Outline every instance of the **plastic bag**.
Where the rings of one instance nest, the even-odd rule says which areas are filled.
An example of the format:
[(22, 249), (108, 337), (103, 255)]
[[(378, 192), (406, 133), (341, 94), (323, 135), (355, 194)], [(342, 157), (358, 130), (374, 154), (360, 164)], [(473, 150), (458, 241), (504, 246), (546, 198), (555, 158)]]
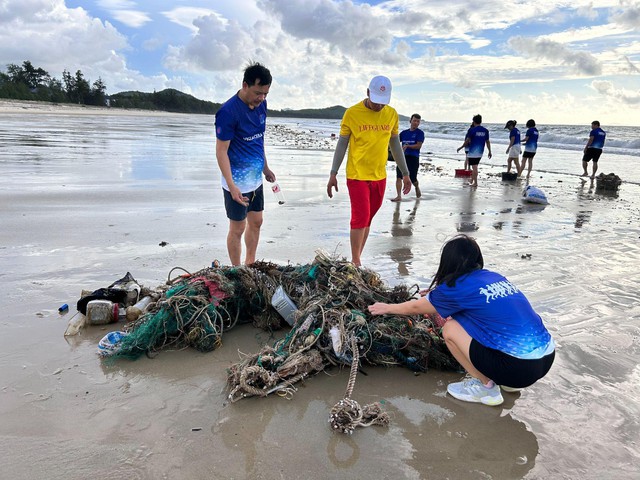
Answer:
[(527, 202), (541, 204), (549, 204), (546, 196), (542, 190), (534, 186), (528, 185), (523, 191), (523, 200)]

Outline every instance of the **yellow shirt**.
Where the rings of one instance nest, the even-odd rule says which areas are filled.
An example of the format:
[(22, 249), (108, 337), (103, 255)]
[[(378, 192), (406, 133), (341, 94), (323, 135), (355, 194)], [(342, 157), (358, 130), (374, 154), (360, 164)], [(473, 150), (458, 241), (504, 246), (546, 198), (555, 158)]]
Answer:
[(399, 129), (399, 119), (396, 110), (388, 105), (384, 106), (381, 111), (376, 112), (365, 107), (362, 101), (346, 110), (342, 120), (340, 131), (341, 136), (349, 136), (349, 144), (346, 171), (346, 178), (358, 180), (380, 180), (387, 177), (386, 167), (389, 142), (392, 135), (398, 135)]

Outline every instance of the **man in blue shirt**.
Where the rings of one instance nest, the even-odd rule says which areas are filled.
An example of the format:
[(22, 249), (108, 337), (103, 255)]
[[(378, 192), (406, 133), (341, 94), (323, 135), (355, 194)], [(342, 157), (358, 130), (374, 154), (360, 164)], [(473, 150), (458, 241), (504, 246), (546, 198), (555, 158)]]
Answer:
[(592, 129), (590, 133), (589, 139), (584, 149), (584, 153), (582, 161), (583, 171), (582, 177), (588, 176), (587, 168), (589, 163), (592, 159), (593, 163), (591, 179), (594, 179), (598, 166), (598, 161), (601, 155), (607, 133), (601, 129), (599, 121), (593, 121), (591, 125)]
[(275, 182), (275, 175), (268, 167), (264, 149), (264, 139), (267, 111), (266, 97), (269, 91), (272, 80), (269, 70), (258, 63), (252, 63), (245, 70), (241, 89), (218, 110), (215, 117), (216, 137), (216, 157), (222, 175), (221, 182), (223, 190), (226, 213), (229, 220), (229, 231), (227, 237), (227, 247), (231, 265), (241, 265), (242, 241), (243, 234), (246, 248), (245, 265), (254, 264), (263, 219), (264, 199), (262, 181), (262, 174), (270, 182)]
[(463, 148), (469, 147), (468, 157), (469, 165), (472, 169), (472, 174), (471, 179), (468, 185), (477, 187), (478, 170), (478, 166), (484, 151), (485, 143), (488, 150), (488, 158), (492, 159), (491, 146), (489, 136), (489, 132), (486, 128), (481, 126), (482, 120), (482, 116), (478, 114), (472, 118), (473, 123), (471, 128), (468, 130), (467, 135), (463, 144), (457, 151)]
[[(419, 128), (421, 120), (421, 116), (415, 112), (410, 119), (410, 128), (402, 131), (399, 136), (402, 147), (409, 172), (410, 179), (415, 188), (416, 198), (421, 198), (421, 193), (417, 177), (419, 166), (419, 158), (420, 150), (425, 138), (424, 132)], [(390, 200), (395, 202), (401, 200), (401, 193), (403, 185), (403, 176), (400, 169), (396, 168), (397, 179), (396, 180), (396, 197)]]

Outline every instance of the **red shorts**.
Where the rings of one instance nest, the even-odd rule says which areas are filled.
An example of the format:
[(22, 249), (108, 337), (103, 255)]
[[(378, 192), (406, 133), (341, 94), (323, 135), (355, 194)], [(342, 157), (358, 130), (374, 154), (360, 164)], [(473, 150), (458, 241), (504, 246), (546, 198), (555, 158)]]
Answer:
[(378, 181), (365, 181), (361, 180), (347, 179), (347, 183), (351, 204), (351, 218), (350, 227), (353, 229), (358, 229), (370, 227), (373, 218), (381, 206), (383, 201), (386, 187), (386, 178)]

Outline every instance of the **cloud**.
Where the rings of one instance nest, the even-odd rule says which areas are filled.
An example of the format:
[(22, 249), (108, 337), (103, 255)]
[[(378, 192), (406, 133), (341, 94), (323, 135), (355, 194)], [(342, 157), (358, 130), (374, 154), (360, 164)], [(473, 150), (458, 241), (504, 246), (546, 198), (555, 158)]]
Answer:
[(112, 13), (113, 18), (122, 23), (130, 27), (134, 28), (138, 28), (143, 26), (152, 19), (145, 13), (140, 11), (130, 10), (114, 10)]
[(102, 8), (110, 13), (113, 18), (119, 22), (133, 28), (140, 28), (152, 20), (146, 13), (137, 9), (136, 10), (137, 2), (129, 0), (98, 0), (97, 4)]
[(623, 59), (626, 63), (626, 69), (623, 69), (628, 73), (640, 73), (640, 69), (626, 56), (623, 56)]
[(640, 90), (635, 91), (635, 92), (624, 89), (616, 89), (611, 81), (595, 80), (591, 82), (590, 87), (610, 100), (615, 100), (626, 105), (636, 105), (640, 104)]
[(640, 2), (625, 1), (623, 0), (620, 5), (620, 8), (616, 8), (610, 18), (614, 22), (626, 27), (638, 29), (640, 26)]
[(193, 23), (197, 18), (204, 17), (211, 15), (216, 15), (224, 23), (225, 19), (215, 11), (210, 9), (194, 7), (179, 7), (168, 11), (162, 12), (164, 16), (174, 23), (175, 23), (188, 29), (195, 33), (198, 33), (198, 27)]
[(97, 76), (102, 74), (99, 66), (109, 62), (115, 52), (128, 47), (127, 39), (110, 24), (91, 17), (81, 8), (69, 9), (65, 7), (63, 0), (44, 1), (30, 0), (23, 0), (14, 2), (5, 2), (2, 12), (3, 27), (0, 31), (0, 64), (13, 63), (20, 63), (24, 60), (30, 60), (32, 64), (45, 69), (53, 76), (60, 77), (63, 69), (74, 71), (80, 68), (86, 76)]
[(239, 68), (251, 55), (255, 47), (255, 43), (250, 33), (235, 20), (226, 21), (214, 13), (203, 17), (196, 18), (193, 23), (197, 29), (197, 33), (185, 46), (170, 46), (164, 61), (166, 66), (175, 70), (189, 70), (193, 68), (197, 70), (221, 71)]
[(260, 0), (259, 4), (269, 13), (279, 20), (282, 31), (299, 39), (311, 39), (329, 43), (347, 55), (358, 58), (363, 63), (373, 62), (398, 66), (407, 62), (408, 58), (394, 48), (394, 37), (389, 30), (388, 22), (392, 19), (382, 11), (365, 4), (355, 4), (348, 0), (342, 1), (320, 0), (291, 0), (284, 2), (277, 0)]
[(519, 36), (509, 38), (508, 45), (515, 51), (525, 56), (540, 59), (545, 59), (571, 66), (576, 73), (587, 75), (600, 75), (602, 71), (602, 65), (593, 55), (587, 52), (578, 51), (576, 52), (569, 49), (560, 43), (544, 39), (538, 40)]

